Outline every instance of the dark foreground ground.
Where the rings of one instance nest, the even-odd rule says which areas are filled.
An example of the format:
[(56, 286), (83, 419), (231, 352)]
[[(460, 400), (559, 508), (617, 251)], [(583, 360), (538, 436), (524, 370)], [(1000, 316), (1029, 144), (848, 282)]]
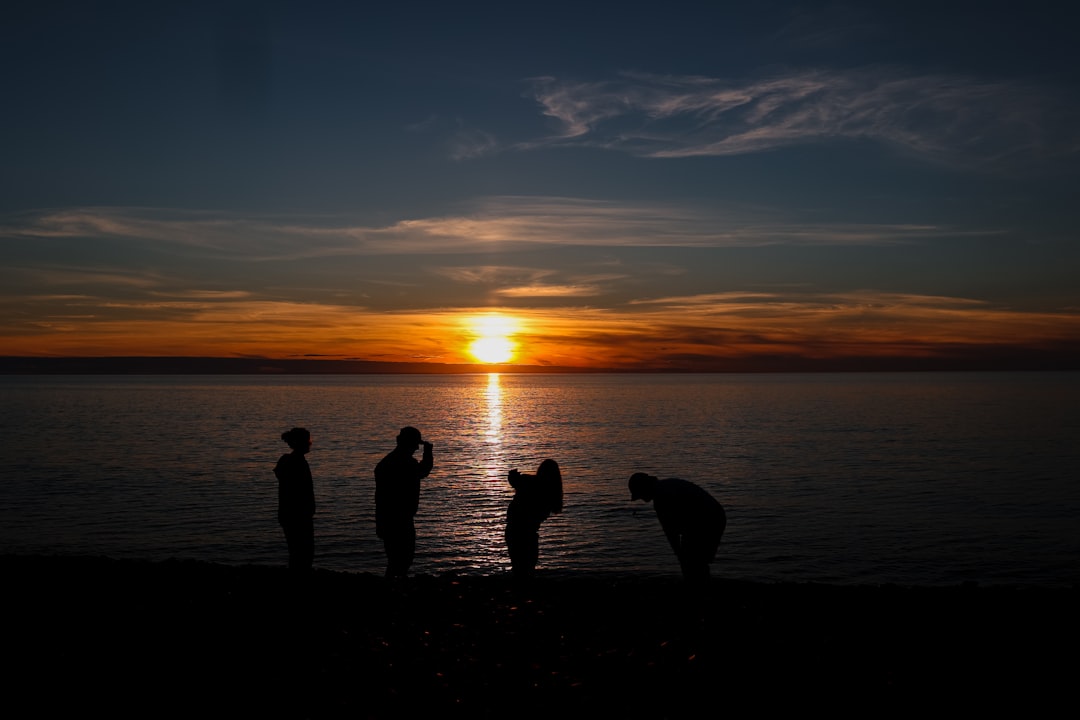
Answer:
[(411, 717), (422, 711), (436, 717), (577, 717), (585, 713), (631, 717), (746, 717), (776, 709), (866, 717), (993, 710), (1022, 712), (1026, 717), (1047, 714), (1063, 700), (1073, 707), (1080, 678), (1077, 589), (842, 587), (794, 584), (751, 584), (717, 579), (705, 590), (690, 593), (677, 581), (546, 579), (516, 590), (503, 578), (418, 577), (394, 585), (372, 575), (317, 571), (303, 587), (292, 584), (283, 569), (225, 566), (183, 561), (152, 563), (91, 558), (0, 557), (6, 642), (3, 701), (7, 717)]

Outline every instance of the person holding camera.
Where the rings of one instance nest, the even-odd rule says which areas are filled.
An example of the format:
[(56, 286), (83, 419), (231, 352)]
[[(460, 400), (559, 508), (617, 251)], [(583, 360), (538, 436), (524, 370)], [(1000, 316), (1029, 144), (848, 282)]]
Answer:
[[(418, 509), (421, 480), (429, 475), (433, 467), (433, 444), (422, 440), (420, 431), (414, 427), (408, 426), (401, 429), (396, 439), (396, 447), (377, 464), (374, 471), (376, 482), (375, 499), (376, 535), (383, 540), (387, 561), (385, 576), (389, 578), (405, 577), (415, 558), (416, 536), (414, 517)], [(422, 459), (418, 461), (413, 456), (422, 443), (423, 449)]]
[(563, 505), (563, 494), (561, 472), (557, 462), (547, 458), (540, 465), (535, 475), (521, 473), (516, 469), (510, 470), (508, 480), (516, 492), (508, 508), (505, 537), (515, 580), (527, 580), (533, 576), (539, 555), (539, 527), (551, 514), (561, 512)]

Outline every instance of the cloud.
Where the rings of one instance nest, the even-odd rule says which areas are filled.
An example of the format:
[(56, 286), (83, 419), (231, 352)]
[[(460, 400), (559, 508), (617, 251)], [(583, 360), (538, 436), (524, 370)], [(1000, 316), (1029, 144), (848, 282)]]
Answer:
[(813, 297), (815, 306), (842, 306), (851, 305), (866, 308), (901, 305), (913, 305), (943, 307), (967, 307), (986, 304), (981, 301), (964, 298), (896, 293), (867, 292), (830, 294), (808, 293), (745, 292), (739, 291), (632, 300), (629, 304), (652, 305), (686, 308), (694, 306), (710, 306), (770, 302), (775, 303), (793, 301), (804, 303), (808, 297)]
[(461, 284), (489, 286), (494, 297), (506, 299), (592, 297), (602, 293), (601, 286), (629, 278), (625, 273), (602, 273), (578, 274), (547, 268), (534, 268), (514, 266), (480, 266), (476, 267), (447, 266), (432, 268), (432, 272)]
[[(520, 339), (538, 361), (548, 364), (590, 365), (600, 358), (605, 365), (663, 368), (689, 368), (727, 360), (772, 362), (787, 357), (830, 359), (878, 357), (913, 358), (978, 357), (979, 349), (996, 352), (1006, 346), (1019, 353), (1022, 347), (1036, 353), (1057, 348), (1075, 354), (1080, 338), (1080, 316), (1066, 312), (1019, 312), (972, 298), (864, 291), (848, 293), (715, 293), (660, 298), (612, 308), (585, 307), (524, 310), (531, 332)], [(753, 365), (740, 365), (739, 369), (754, 369)]]
[[(637, 319), (652, 318), (655, 324), (664, 326), (666, 333), (689, 337), (708, 329), (738, 330), (741, 336), (782, 337), (786, 343), (797, 344), (811, 341), (820, 344), (828, 337), (834, 342), (857, 344), (918, 342), (943, 343), (956, 342), (993, 344), (1007, 337), (1015, 341), (1076, 340), (1080, 337), (1080, 316), (1067, 312), (1020, 312), (982, 300), (963, 297), (867, 291), (839, 293), (817, 292), (756, 293), (740, 292), (713, 293), (634, 300), (627, 304), (646, 310)], [(673, 331), (675, 327), (693, 328), (685, 333)]]
[(779, 222), (771, 218), (781, 213), (772, 210), (750, 211), (719, 208), (709, 211), (692, 210), (675, 205), (645, 205), (546, 197), (493, 197), (476, 204), (464, 215), (409, 220), (365, 233), (370, 252), (382, 247), (413, 251), (471, 252), (496, 249), (506, 251), (535, 245), (626, 248), (633, 247), (750, 247), (785, 244), (814, 245), (893, 245), (968, 234), (973, 231), (923, 224), (826, 223), (801, 221)]
[(454, 281), (469, 284), (488, 284), (493, 285), (537, 281), (555, 273), (555, 270), (513, 266), (487, 265), (480, 266), (446, 266), (434, 268), (433, 272)]
[(624, 74), (617, 79), (599, 82), (575, 82), (546, 77), (533, 80), (533, 95), (545, 114), (556, 121), (556, 134), (518, 146), (524, 149), (556, 145), (600, 147), (655, 158), (738, 155), (839, 139), (872, 141), (917, 154), (927, 160), (974, 166), (990, 166), (1038, 161), (1078, 151), (1077, 103), (1035, 87), (1012, 82), (989, 82), (961, 76), (937, 75), (906, 75), (895, 69), (869, 68), (845, 71), (835, 70), (802, 71), (742, 82), (709, 77)]
[(0, 226), (0, 240), (115, 240), (135, 242), (138, 247), (170, 248), (175, 252), (195, 259), (230, 258), (253, 262), (288, 261), (307, 258), (392, 253), (395, 238), (409, 239), (408, 222), (382, 227), (351, 224), (339, 217), (313, 216), (245, 215), (234, 213), (153, 208), (88, 207), (24, 213), (9, 217)]
[(51, 266), (24, 270), (37, 285), (54, 287), (59, 286), (106, 286), (112, 288), (130, 288), (149, 289), (161, 286), (167, 281), (161, 274), (118, 268), (84, 268), (65, 266)]
[(600, 295), (600, 289), (593, 285), (557, 285), (536, 284), (526, 286), (503, 288), (495, 292), (498, 296), (509, 298), (541, 298), (564, 297), (586, 297)]
[(501, 148), (495, 137), (489, 133), (475, 129), (467, 130), (463, 129), (456, 132), (450, 142), (450, 157), (455, 160), (463, 160), (492, 154)]
[(750, 210), (723, 208), (695, 210), (672, 204), (634, 204), (553, 197), (487, 197), (462, 208), (458, 214), (404, 219), (384, 225), (365, 225), (340, 217), (247, 216), (141, 208), (81, 208), (21, 215), (0, 225), (0, 242), (11, 241), (13, 249), (23, 242), (118, 240), (197, 260), (221, 259), (252, 263), (373, 255), (450, 254), (520, 250), (546, 246), (611, 247), (750, 247), (772, 245), (886, 245), (919, 242), (934, 238), (987, 233), (926, 224), (825, 223), (795, 218), (780, 220), (785, 214), (773, 209)]

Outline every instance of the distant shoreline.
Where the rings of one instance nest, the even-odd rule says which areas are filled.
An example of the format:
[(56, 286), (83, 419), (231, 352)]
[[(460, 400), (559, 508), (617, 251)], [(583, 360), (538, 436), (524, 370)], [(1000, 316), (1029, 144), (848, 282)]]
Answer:
[(0, 375), (330, 375), (353, 374), (481, 374), (494, 373), (517, 374), (737, 374), (891, 372), (1030, 372), (1034, 371), (1073, 372), (1080, 370), (1080, 364), (1069, 359), (1035, 356), (1004, 361), (1000, 358), (983, 360), (964, 358), (858, 358), (823, 360), (800, 358), (747, 359), (728, 362), (722, 366), (643, 368), (580, 367), (512, 364), (454, 364), (430, 362), (391, 362), (311, 358), (297, 359), (201, 357), (194, 356), (56, 357), (0, 356)]

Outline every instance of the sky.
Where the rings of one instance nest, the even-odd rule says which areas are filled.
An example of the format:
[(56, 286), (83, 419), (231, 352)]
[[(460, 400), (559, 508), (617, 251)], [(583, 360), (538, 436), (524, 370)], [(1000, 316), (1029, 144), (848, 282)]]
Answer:
[(38, 2), (7, 4), (0, 30), (3, 111), (0, 115), (0, 355), (264, 357), (694, 371), (953, 366), (1080, 368), (1080, 17), (1064, 3), (602, 2), (493, 3), (399, 2)]

